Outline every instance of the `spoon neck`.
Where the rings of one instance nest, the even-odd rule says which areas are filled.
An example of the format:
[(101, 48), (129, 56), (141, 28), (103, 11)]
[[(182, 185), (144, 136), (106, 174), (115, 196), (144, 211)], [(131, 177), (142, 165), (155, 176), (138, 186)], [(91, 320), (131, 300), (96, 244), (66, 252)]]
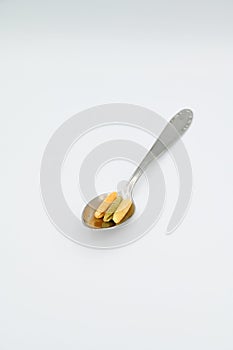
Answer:
[(131, 195), (132, 195), (132, 192), (135, 185), (138, 180), (142, 174), (143, 173), (143, 169), (140, 167), (138, 167), (134, 172), (128, 182), (126, 188), (127, 188), (127, 192)]

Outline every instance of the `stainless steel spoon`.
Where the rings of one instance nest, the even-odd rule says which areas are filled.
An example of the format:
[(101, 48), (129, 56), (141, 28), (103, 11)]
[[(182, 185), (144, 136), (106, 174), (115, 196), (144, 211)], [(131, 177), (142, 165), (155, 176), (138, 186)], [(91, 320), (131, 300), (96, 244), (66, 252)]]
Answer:
[(173, 144), (181, 137), (191, 124), (193, 117), (193, 112), (189, 109), (183, 109), (173, 117), (163, 130), (159, 137), (155, 142), (149, 151), (136, 169), (133, 174), (129, 180), (117, 193), (123, 197), (123, 199), (130, 198), (132, 202), (132, 204), (129, 210), (123, 219), (120, 223), (116, 225), (112, 220), (108, 222), (104, 222), (103, 219), (96, 219), (94, 215), (95, 211), (108, 194), (109, 193), (102, 194), (96, 197), (89, 202), (85, 207), (83, 211), (82, 216), (83, 223), (87, 226), (91, 228), (98, 229), (102, 229), (113, 228), (122, 224), (131, 217), (134, 213), (135, 209), (135, 205), (133, 201), (132, 194), (133, 189), (137, 181), (145, 170), (152, 160), (156, 159), (160, 156)]

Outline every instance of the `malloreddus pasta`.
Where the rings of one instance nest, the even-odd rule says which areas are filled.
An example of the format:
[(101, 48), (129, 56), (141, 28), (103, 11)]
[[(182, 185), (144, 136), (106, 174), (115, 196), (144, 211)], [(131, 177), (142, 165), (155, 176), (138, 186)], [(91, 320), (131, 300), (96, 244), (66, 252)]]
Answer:
[(109, 194), (108, 194), (106, 198), (104, 200), (99, 206), (94, 214), (97, 219), (100, 218), (104, 217), (106, 211), (114, 200), (115, 200), (117, 196), (117, 192), (113, 192)]
[(104, 200), (99, 206), (94, 214), (97, 219), (102, 218), (104, 222), (108, 222), (112, 220), (117, 224), (121, 222), (129, 210), (132, 204), (132, 202), (129, 198), (127, 199), (121, 199), (123, 198), (116, 193), (118, 192), (113, 192), (109, 194), (108, 194), (106, 198)]

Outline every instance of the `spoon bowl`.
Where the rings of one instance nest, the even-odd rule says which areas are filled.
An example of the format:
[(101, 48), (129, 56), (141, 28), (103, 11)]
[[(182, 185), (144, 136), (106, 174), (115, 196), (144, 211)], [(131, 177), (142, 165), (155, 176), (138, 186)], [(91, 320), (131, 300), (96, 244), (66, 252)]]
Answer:
[[(134, 214), (135, 210), (135, 205), (132, 199), (132, 204), (129, 210), (125, 216), (119, 224), (117, 224), (112, 220), (108, 222), (104, 222), (102, 218), (97, 219), (94, 215), (95, 211), (104, 200), (107, 197), (108, 193), (105, 193), (98, 196), (93, 199), (87, 204), (83, 210), (82, 215), (82, 220), (84, 224), (90, 228), (95, 229), (105, 229), (114, 228), (122, 224), (123, 224)], [(119, 195), (121, 195), (120, 192)]]

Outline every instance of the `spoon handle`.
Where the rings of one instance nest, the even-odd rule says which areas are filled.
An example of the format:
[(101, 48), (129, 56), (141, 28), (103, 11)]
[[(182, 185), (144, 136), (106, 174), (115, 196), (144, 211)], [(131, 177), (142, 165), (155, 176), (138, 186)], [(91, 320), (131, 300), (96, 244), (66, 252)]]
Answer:
[(192, 121), (193, 115), (192, 111), (189, 109), (183, 109), (174, 116), (167, 124), (160, 135), (151, 148), (132, 175), (128, 183), (128, 189), (129, 193), (131, 193), (135, 184), (152, 160), (156, 159), (160, 156), (173, 144), (179, 139), (190, 126)]

